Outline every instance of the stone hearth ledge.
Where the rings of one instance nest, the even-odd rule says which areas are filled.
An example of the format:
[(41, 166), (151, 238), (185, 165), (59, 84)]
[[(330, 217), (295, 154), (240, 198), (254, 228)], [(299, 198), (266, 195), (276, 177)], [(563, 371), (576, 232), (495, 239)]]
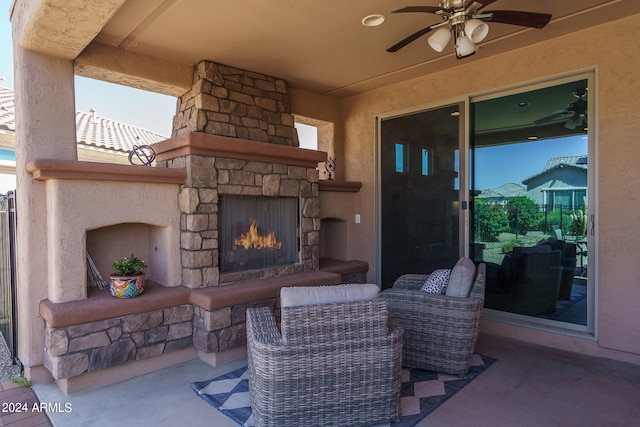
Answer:
[(51, 328), (60, 328), (104, 320), (187, 304), (192, 304), (208, 311), (250, 303), (279, 297), (281, 287), (299, 286), (337, 285), (341, 283), (341, 275), (324, 271), (314, 271), (285, 276), (236, 282), (235, 284), (192, 289), (185, 287), (167, 287), (146, 280), (144, 293), (138, 297), (129, 299), (112, 297), (109, 290), (89, 289), (87, 299), (60, 303), (54, 303), (47, 299), (41, 301), (39, 309), (41, 316)]
[(197, 357), (205, 362), (215, 366), (246, 356), (245, 311), (248, 306), (261, 305), (270, 307), (279, 318), (279, 292), (283, 286), (328, 286), (354, 282), (344, 282), (346, 273), (356, 270), (368, 270), (366, 263), (342, 261), (332, 260), (332, 267), (338, 267), (339, 273), (319, 270), (278, 277), (248, 280), (232, 284), (204, 288), (166, 287), (152, 281), (147, 281), (144, 294), (132, 299), (113, 298), (108, 291), (90, 288), (87, 299), (60, 303), (43, 300), (39, 305), (41, 316), (46, 322), (47, 336), (43, 368), (58, 384), (65, 394), (72, 393), (109, 384)]

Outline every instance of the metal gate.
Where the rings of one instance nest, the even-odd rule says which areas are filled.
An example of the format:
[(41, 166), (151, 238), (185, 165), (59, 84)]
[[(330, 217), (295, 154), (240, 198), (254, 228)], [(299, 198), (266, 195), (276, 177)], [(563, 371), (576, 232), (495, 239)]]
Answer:
[(15, 193), (10, 191), (5, 195), (0, 193), (0, 332), (4, 338), (11, 356), (13, 363), (17, 363), (17, 323), (15, 293), (16, 289), (16, 253), (15, 249), (16, 235), (16, 222)]

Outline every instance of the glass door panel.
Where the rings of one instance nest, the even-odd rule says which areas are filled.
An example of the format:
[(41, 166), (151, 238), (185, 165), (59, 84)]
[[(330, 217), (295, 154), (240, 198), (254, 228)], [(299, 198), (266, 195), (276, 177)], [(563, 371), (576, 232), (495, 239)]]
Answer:
[(460, 186), (460, 147), (464, 145), (462, 103), (444, 107), (381, 119), (378, 144), (379, 219), (380, 238), (379, 242), (380, 278), (383, 288), (391, 287), (396, 278), (405, 273), (429, 273), (438, 268), (452, 268), (461, 255)]
[(475, 102), (471, 103), (472, 193), (471, 239), (478, 258), (487, 263), (487, 286), (485, 307), (500, 311), (586, 326), (588, 319), (588, 239), (587, 220), (589, 214), (588, 195), (589, 158), (588, 127), (588, 80), (583, 79), (530, 91)]

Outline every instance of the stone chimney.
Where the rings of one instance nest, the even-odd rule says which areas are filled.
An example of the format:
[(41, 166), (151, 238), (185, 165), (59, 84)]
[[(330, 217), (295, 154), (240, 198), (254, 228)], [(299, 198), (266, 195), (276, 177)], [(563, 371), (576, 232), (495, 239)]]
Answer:
[(286, 82), (281, 79), (208, 61), (202, 61), (195, 66), (192, 89), (179, 98), (176, 117), (174, 115), (172, 137), (191, 132), (200, 132), (215, 135), (297, 147), (299, 143), (288, 98)]

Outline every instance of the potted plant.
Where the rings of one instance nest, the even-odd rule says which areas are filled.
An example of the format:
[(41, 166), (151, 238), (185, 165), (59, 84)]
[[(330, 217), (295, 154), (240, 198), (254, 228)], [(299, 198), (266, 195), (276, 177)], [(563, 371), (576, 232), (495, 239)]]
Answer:
[(114, 262), (112, 265), (116, 272), (110, 276), (110, 289), (111, 293), (114, 297), (125, 298), (135, 297), (143, 292), (144, 288), (144, 274), (142, 270), (147, 267), (144, 261), (131, 254), (130, 256)]

